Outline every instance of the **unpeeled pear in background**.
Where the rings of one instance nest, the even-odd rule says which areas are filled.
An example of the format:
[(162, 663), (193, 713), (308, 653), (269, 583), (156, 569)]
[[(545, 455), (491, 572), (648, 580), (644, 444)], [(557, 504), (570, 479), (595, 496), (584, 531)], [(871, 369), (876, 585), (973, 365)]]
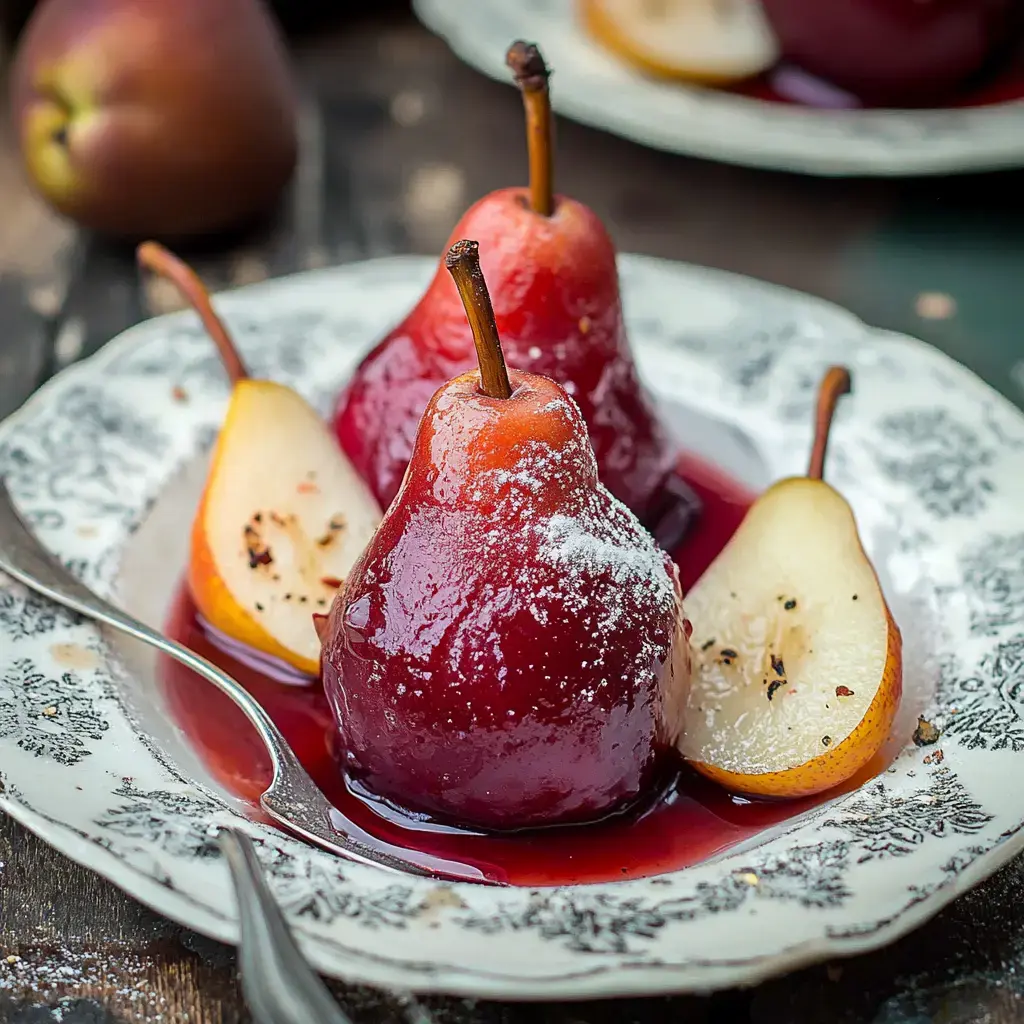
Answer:
[(233, 386), (229, 404), (212, 457), (205, 488), (193, 522), (187, 582), (198, 611), (210, 625), (232, 639), (310, 676), (319, 673), (320, 643), (313, 616), (326, 614), (339, 587), (380, 520), (380, 509), (336, 443), (326, 423), (299, 393), (275, 381), (252, 379), (197, 277), (188, 266), (152, 241), (138, 247), (139, 264), (172, 280), (193, 304), (221, 354)]
[(819, 396), (815, 444), (807, 476), (779, 480), (756, 500), (733, 537), (685, 598), (693, 625), (694, 668), (680, 749), (697, 769), (735, 793), (774, 797), (807, 796), (833, 788), (851, 778), (871, 761), (888, 736), (902, 695), (902, 641), (846, 500), (821, 478), (832, 414), (839, 395), (850, 389), (849, 373), (835, 366), (824, 377)]
[(259, 0), (42, 0), (24, 29), (11, 73), (12, 110), (24, 163), (35, 188), (60, 212), (86, 226), (114, 236), (171, 240), (234, 228), (267, 210), (278, 198), (293, 173), (297, 155), (297, 96), (285, 44), (271, 16)]
[(760, 0), (786, 59), (871, 103), (886, 106), (946, 104), (955, 101), (955, 92), (991, 60), (1010, 51), (1024, 24), (1024, 6), (1017, 0), (943, 0), (939, 2), (908, 2), (904, 0)]

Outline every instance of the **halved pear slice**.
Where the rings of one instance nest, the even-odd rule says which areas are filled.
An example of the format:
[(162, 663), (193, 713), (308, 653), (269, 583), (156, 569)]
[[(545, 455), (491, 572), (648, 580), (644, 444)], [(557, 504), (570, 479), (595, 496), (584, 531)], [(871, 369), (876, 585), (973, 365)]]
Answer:
[(712, 84), (727, 84), (755, 76), (772, 66), (780, 57), (779, 45), (758, 0), (578, 0), (580, 18), (586, 30), (607, 48), (626, 61), (654, 75)]
[(162, 247), (146, 242), (137, 252), (140, 264), (170, 278), (192, 302), (217, 345), (235, 385), (213, 455), (204, 491), (192, 528), (188, 584), (199, 613), (220, 633), (312, 676), (319, 672), (320, 643), (313, 616), (326, 614), (334, 595), (381, 519), (381, 509), (316, 411), (294, 390), (276, 382), (250, 379), (229, 336), (193, 271)]
[(310, 675), (318, 673), (320, 645), (312, 615), (326, 614), (337, 589), (371, 537), (380, 519), (380, 509), (316, 412), (294, 390), (270, 381), (240, 381), (236, 386), (211, 465), (205, 492), (193, 527), (188, 582), (199, 611), (211, 624), (236, 640), (285, 661)]
[(809, 477), (783, 480), (770, 487), (753, 505), (733, 538), (687, 596), (687, 612), (693, 624), (694, 668), (679, 749), (697, 769), (737, 794), (794, 797), (822, 792), (847, 780), (871, 760), (888, 736), (902, 694), (902, 639), (884, 598), (876, 574), (863, 548), (852, 510), (843, 497), (820, 478), (831, 415), (838, 395), (849, 388), (847, 371), (834, 367), (825, 377), (819, 406), (817, 439)]

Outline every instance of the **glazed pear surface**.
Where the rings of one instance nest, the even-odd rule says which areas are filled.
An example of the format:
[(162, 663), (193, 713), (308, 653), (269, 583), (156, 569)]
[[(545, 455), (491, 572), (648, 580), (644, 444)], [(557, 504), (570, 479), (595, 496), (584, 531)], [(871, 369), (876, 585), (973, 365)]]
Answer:
[[(470, 208), (451, 238), (481, 237), (481, 266), (491, 292), (496, 320), (508, 363), (557, 380), (576, 401), (587, 424), (605, 485), (641, 517), (675, 461), (676, 451), (667, 438), (638, 379), (625, 333), (613, 243), (596, 215), (580, 203), (558, 196), (552, 217), (542, 217), (528, 209), (528, 190), (513, 188), (489, 195)], [(395, 497), (410, 456), (419, 420), (432, 394), (444, 382), (475, 365), (473, 341), (457, 291), (442, 264), (424, 296), (409, 316), (366, 357), (340, 399), (335, 425), (341, 445), (384, 508)]]
[(323, 664), (325, 685), (336, 712), (348, 772), (374, 793), (392, 802), (459, 823), (501, 829), (595, 819), (642, 794), (671, 745), (689, 663), (677, 570), (628, 510), (598, 483), (596, 463), (579, 410), (558, 384), (539, 376), (510, 370), (512, 397), (497, 399), (481, 394), (475, 370), (439, 389), (426, 411), (403, 486), (332, 608)]
[[(498, 189), (473, 204), (456, 226), (448, 243), (461, 238), (479, 239), (481, 267), (490, 292), (496, 324), (509, 365), (552, 378), (564, 387), (578, 404), (589, 431), (602, 482), (652, 530), (665, 512), (665, 488), (679, 450), (660, 423), (635, 367), (625, 331), (614, 245), (598, 216), (583, 204), (553, 192), (552, 119), (548, 94), (548, 72), (536, 47), (518, 41), (510, 48), (507, 59), (524, 94), (530, 164), (530, 187)], [(342, 447), (384, 508), (394, 499), (409, 460), (421, 415), (438, 386), (475, 365), (474, 341), (455, 287), (442, 263), (416, 307), (366, 357), (339, 398), (334, 425)]]

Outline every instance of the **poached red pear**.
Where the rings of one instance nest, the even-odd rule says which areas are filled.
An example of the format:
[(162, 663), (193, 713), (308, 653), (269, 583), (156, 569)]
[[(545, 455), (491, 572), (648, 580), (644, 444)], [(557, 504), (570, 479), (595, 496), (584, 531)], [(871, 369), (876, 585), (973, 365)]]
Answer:
[(690, 670), (689, 625), (683, 617), (678, 571), (627, 507), (599, 483), (597, 462), (579, 409), (567, 392), (548, 377), (505, 368), (475, 242), (458, 242), (445, 260), (465, 304), (481, 366), (446, 383), (430, 399), (416, 435), (407, 473), (373, 538), (346, 578), (323, 629), (322, 678), (337, 721), (345, 772), (358, 789), (394, 805), (450, 823), (487, 829), (506, 830), (599, 819), (633, 802), (649, 788), (677, 735)]
[[(547, 69), (536, 47), (519, 42), (507, 55), (525, 99), (531, 187), (501, 189), (482, 198), (465, 213), (448, 242), (469, 237), (480, 241), (481, 264), (491, 294), (495, 318), (510, 365), (555, 379), (573, 397), (585, 419), (603, 483), (670, 547), (679, 540), (697, 500), (691, 495), (671, 494), (678, 450), (663, 428), (635, 368), (624, 324), (614, 246), (598, 216), (582, 203), (552, 192), (552, 126)], [(412, 451), (419, 422), (430, 398), (441, 384), (474, 366), (474, 343), (457, 290), (442, 262), (418, 305), (362, 361), (339, 398), (334, 425), (342, 447), (384, 508), (395, 498)], [(687, 515), (675, 517), (667, 536), (658, 527), (673, 506), (689, 508)]]

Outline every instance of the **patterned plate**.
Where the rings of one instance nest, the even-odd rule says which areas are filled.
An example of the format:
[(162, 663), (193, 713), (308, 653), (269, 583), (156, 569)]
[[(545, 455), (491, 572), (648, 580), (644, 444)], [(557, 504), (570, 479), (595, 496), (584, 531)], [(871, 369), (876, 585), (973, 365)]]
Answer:
[(446, 39), (458, 56), (498, 81), (511, 82), (503, 57), (510, 42), (521, 37), (539, 44), (556, 75), (551, 97), (556, 110), (568, 117), (655, 148), (749, 166), (822, 175), (867, 175), (894, 176), (976, 171), (1020, 166), (1024, 161), (1024, 101), (1018, 98), (976, 106), (923, 110), (822, 110), (677, 83), (660, 82), (633, 72), (586, 38), (575, 20), (573, 0), (413, 0), (416, 13), (427, 26)]
[[(826, 302), (721, 273), (629, 255), (621, 260), (627, 315), (642, 370), (689, 444), (757, 485), (801, 468), (809, 444), (814, 385), (827, 362), (848, 361), (856, 392), (840, 406), (828, 474), (851, 499), (906, 643), (906, 696), (897, 733), (906, 743), (921, 712), (942, 729), (940, 743), (921, 749), (909, 743), (886, 772), (866, 786), (709, 863), (654, 879), (579, 887), (500, 890), (395, 876), (342, 862), (252, 823), (271, 884), (312, 960), (327, 973), (385, 986), (510, 998), (579, 997), (705, 989), (757, 979), (813, 960), (875, 948), (917, 925), (1024, 847), (1024, 789), (1005, 784), (1024, 770), (1024, 421), (1008, 403), (962, 368), (916, 340), (872, 330)], [(237, 936), (233, 895), (213, 836), (219, 822), (240, 820), (239, 806), (211, 781), (166, 718), (150, 657), (52, 608), (0, 576), (0, 806), (56, 847), (166, 915), (227, 942)], [(184, 562), (189, 522), (227, 394), (224, 375), (191, 314), (146, 321), (50, 383), (0, 428), (0, 466), (18, 503), (45, 541), (92, 585), (160, 624)], [(429, 259), (399, 257), (300, 275), (218, 298), (254, 370), (293, 383), (324, 408), (360, 353), (414, 302), (434, 269)]]

